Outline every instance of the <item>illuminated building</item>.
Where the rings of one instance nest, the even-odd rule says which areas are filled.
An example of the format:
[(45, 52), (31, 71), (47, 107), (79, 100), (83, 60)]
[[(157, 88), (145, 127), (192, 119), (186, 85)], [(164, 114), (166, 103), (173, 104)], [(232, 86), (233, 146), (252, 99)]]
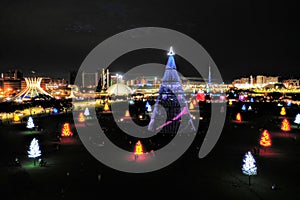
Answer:
[(39, 97), (37, 96), (43, 95), (48, 97), (52, 97), (52, 96), (41, 88), (41, 84), (42, 78), (40, 77), (28, 77), (24, 78), (26, 82), (26, 88), (23, 90), (18, 94), (15, 97), (16, 100), (27, 101), (25, 100), (30, 100), (35, 97)]

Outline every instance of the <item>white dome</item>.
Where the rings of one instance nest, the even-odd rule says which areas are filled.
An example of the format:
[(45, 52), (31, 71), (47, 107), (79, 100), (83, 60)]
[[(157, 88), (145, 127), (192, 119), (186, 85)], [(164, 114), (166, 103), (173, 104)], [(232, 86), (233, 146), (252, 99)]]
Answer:
[(110, 94), (113, 94), (119, 96), (132, 94), (132, 92), (131, 88), (130, 88), (127, 86), (121, 83), (116, 83), (118, 84), (115, 84), (109, 87), (106, 92)]

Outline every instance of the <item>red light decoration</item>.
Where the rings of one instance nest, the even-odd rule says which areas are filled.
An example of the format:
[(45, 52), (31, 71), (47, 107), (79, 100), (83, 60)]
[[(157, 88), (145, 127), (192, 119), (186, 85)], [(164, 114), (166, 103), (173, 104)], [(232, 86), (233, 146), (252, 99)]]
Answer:
[(270, 136), (270, 132), (269, 134), (268, 130), (264, 130), (261, 136), (260, 141), (260, 145), (264, 147), (268, 147), (272, 145), (271, 139)]
[(135, 146), (135, 150), (134, 154), (139, 155), (143, 154), (144, 152), (143, 151), (143, 147), (140, 141), (138, 141)]
[(80, 112), (78, 117), (78, 121), (81, 122), (85, 122), (85, 117), (83, 112)]
[(236, 117), (236, 121), (241, 122), (242, 120), (241, 114), (239, 113), (237, 113)]
[(284, 118), (281, 125), (281, 130), (286, 132), (291, 130), (289, 121), (285, 118)]
[(205, 95), (204, 91), (200, 90), (199, 90), (196, 95), (196, 99), (198, 102), (201, 101), (205, 101)]
[(66, 137), (74, 135), (73, 134), (71, 131), (70, 126), (70, 124), (69, 123), (65, 123), (62, 128), (61, 136)]

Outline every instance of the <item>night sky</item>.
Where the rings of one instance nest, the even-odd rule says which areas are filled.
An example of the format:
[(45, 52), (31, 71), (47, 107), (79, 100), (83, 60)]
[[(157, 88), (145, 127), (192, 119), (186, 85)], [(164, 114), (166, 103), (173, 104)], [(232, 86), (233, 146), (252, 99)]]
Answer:
[[(200, 43), (211, 56), (217, 65), (225, 81), (230, 82), (236, 77), (262, 74), (279, 76), (288, 78), (295, 77), (300, 78), (300, 69), (299, 49), (300, 43), (299, 16), (298, 7), (294, 4), (283, 0), (278, 3), (274, 1), (265, 2), (248, 0), (242, 1), (180, 1), (150, 0), (146, 1), (138, 0), (119, 0), (115, 1), (103, 0), (66, 0), (60, 1), (42, 0), (1, 0), (0, 5), (0, 72), (4, 72), (8, 69), (14, 68), (23, 70), (25, 75), (34, 70), (40, 75), (47, 75), (53, 77), (69, 78), (69, 71), (78, 69), (86, 55), (98, 44), (107, 38), (122, 31), (139, 27), (152, 26), (170, 28), (181, 32), (191, 37)], [(143, 56), (136, 56), (134, 63), (161, 62), (166, 62), (165, 57), (152, 57), (147, 54)], [(114, 66), (116, 71), (122, 71), (123, 67), (134, 61), (125, 61)]]

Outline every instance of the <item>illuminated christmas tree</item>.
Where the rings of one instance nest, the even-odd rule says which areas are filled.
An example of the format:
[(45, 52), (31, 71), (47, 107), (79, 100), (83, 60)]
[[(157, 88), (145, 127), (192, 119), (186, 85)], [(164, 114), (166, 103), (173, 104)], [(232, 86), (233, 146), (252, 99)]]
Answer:
[(151, 106), (147, 100), (146, 105), (146, 107), (145, 105), (147, 112), (152, 112), (152, 110)]
[(84, 114), (86, 117), (91, 115), (90, 114), (88, 107), (87, 107), (84, 112)]
[[(175, 60), (175, 54), (172, 47), (171, 47), (168, 53), (168, 60), (166, 65), (164, 74), (162, 79), (161, 84), (156, 101), (153, 107), (153, 110), (150, 121), (148, 125), (148, 130), (154, 132), (152, 131), (160, 130), (160, 133), (175, 134), (180, 134), (178, 130), (185, 133), (196, 130), (194, 123), (189, 110), (189, 106), (185, 97), (186, 95), (181, 83), (181, 79), (177, 71)], [(201, 97), (199, 100), (201, 101)]]
[(252, 109), (251, 104), (248, 108), (248, 111), (251, 111)]
[(110, 110), (108, 104), (106, 102), (103, 109), (105, 111), (109, 111)]
[(71, 136), (74, 134), (71, 132), (70, 125), (69, 123), (64, 123), (63, 127), (62, 128), (61, 136), (66, 137)]
[(35, 138), (34, 137), (30, 144), (29, 151), (27, 151), (28, 153), (28, 157), (30, 158), (34, 158), (34, 166), (36, 163), (36, 158), (40, 156), (41, 156), (41, 149), (40, 151), (38, 140)]
[(260, 141), (260, 145), (264, 147), (268, 147), (272, 145), (271, 139), (270, 137), (270, 133), (266, 130), (264, 130), (261, 136)]
[(291, 130), (289, 121), (285, 118), (284, 118), (281, 125), (281, 129), (282, 131), (286, 131), (286, 132)]
[(31, 129), (35, 127), (35, 125), (34, 125), (32, 117), (30, 116), (27, 122), (27, 126), (25, 126), (29, 129)]
[(237, 113), (236, 117), (236, 121), (241, 122), (242, 120), (241, 114), (239, 113)]
[(299, 128), (300, 122), (300, 114), (298, 113), (295, 118), (294, 123), (296, 123), (298, 128)]
[(125, 116), (126, 117), (130, 117), (130, 115), (129, 110), (126, 110), (125, 113), (124, 117)]
[(78, 117), (78, 121), (81, 122), (85, 122), (85, 117), (83, 112), (80, 112)]
[(246, 109), (247, 109), (245, 104), (244, 103), (241, 109), (244, 111), (246, 111)]
[(284, 107), (282, 107), (280, 114), (281, 115), (286, 115), (286, 111)]
[(20, 122), (20, 118), (18, 114), (15, 114), (14, 117), (14, 122)]
[(189, 108), (191, 110), (193, 110), (195, 108), (193, 103), (191, 102), (190, 101)]
[(138, 141), (135, 146), (135, 149), (134, 154), (139, 155), (140, 155), (144, 153), (143, 151), (143, 147), (140, 141)]
[(255, 175), (257, 175), (257, 171), (256, 162), (250, 151), (248, 151), (245, 155), (243, 159), (242, 171), (243, 173), (244, 174), (249, 176), (249, 186), (250, 184), (250, 176)]

